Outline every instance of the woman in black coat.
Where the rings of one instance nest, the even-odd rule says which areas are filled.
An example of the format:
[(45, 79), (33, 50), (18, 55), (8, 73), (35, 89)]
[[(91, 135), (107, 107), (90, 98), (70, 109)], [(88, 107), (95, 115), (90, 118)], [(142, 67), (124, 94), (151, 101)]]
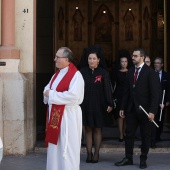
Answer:
[(132, 61), (128, 50), (122, 49), (123, 50), (119, 50), (117, 58), (115, 67), (112, 71), (110, 75), (112, 86), (114, 90), (113, 95), (114, 101), (115, 99), (116, 107), (113, 112), (114, 114), (115, 119), (118, 120), (119, 136), (119, 142), (123, 142), (125, 134), (125, 120), (119, 116), (120, 107), (122, 99), (122, 98), (124, 94), (125, 85), (127, 81), (127, 76), (128, 68), (132, 65)]
[[(103, 61), (104, 61), (100, 54), (100, 50), (102, 50), (97, 46), (93, 46), (88, 49), (87, 61), (86, 59), (86, 63), (82, 69), (79, 71), (81, 72), (85, 82), (85, 91), (83, 103), (81, 105), (83, 116), (83, 125), (85, 126), (86, 136), (87, 158), (86, 162), (89, 163), (97, 163), (99, 158), (99, 151), (101, 143), (102, 137), (102, 135), (101, 130), (104, 125), (104, 119), (103, 117), (106, 112), (111, 112), (113, 103), (111, 90), (111, 85), (109, 75), (105, 68), (104, 69), (105, 65), (103, 65)], [(94, 143), (95, 151), (93, 155), (92, 151), (92, 144), (94, 138)]]

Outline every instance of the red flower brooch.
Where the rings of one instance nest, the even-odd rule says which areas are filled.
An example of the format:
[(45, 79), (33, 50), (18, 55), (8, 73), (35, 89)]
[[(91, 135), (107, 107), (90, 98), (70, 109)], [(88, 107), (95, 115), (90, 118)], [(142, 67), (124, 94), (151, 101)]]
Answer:
[(95, 82), (99, 81), (101, 82), (102, 78), (102, 75), (99, 75), (95, 77), (95, 79), (94, 83), (97, 83)]

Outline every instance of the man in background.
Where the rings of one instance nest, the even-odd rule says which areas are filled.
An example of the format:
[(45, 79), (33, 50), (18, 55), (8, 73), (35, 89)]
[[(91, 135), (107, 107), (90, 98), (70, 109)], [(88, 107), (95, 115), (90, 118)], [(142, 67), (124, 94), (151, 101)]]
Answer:
[[(157, 141), (161, 141), (161, 136), (163, 129), (164, 119), (165, 117), (166, 109), (170, 104), (170, 77), (168, 73), (163, 70), (163, 59), (160, 57), (156, 57), (154, 61), (154, 68), (156, 72), (159, 76), (159, 81), (161, 88), (160, 102), (159, 107), (156, 114), (155, 119), (156, 122), (159, 126), (159, 128), (155, 128), (154, 126), (155, 133), (153, 130), (153, 135), (155, 135), (151, 138), (153, 138), (151, 142), (151, 148), (152, 146), (156, 147), (155, 142)], [(162, 104), (163, 92), (165, 90), (164, 100)], [(162, 108), (162, 114), (161, 119), (160, 121), (160, 116), (161, 110)]]
[[(159, 102), (159, 94), (158, 92), (160, 88), (159, 78), (155, 71), (144, 63), (145, 53), (143, 49), (138, 48), (133, 51), (132, 60), (134, 64), (128, 71), (127, 80), (124, 97), (123, 96), (121, 107), (120, 113), (119, 113), (122, 118), (125, 118), (126, 123), (125, 138), (125, 157), (122, 161), (114, 163), (117, 166), (133, 165), (133, 153), (135, 133), (138, 126), (140, 126), (142, 140), (140, 160), (140, 168), (143, 169), (147, 167), (147, 162), (146, 164), (147, 156), (148, 152), (149, 152), (152, 120), (154, 119), (154, 115), (156, 114)], [(146, 115), (139, 107), (140, 105), (148, 112), (149, 116)], [(126, 108), (126, 114), (123, 113)]]

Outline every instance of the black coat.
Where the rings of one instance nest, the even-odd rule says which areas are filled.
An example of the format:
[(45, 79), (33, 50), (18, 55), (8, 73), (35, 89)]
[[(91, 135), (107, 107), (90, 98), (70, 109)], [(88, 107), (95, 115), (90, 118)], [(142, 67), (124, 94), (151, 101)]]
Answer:
[[(162, 75), (160, 85), (161, 83), (161, 89), (163, 94), (163, 90), (165, 90), (164, 105), (166, 102), (170, 102), (170, 77), (168, 73), (162, 70)], [(162, 101), (162, 95), (161, 97), (161, 103)]]
[(136, 112), (140, 114), (144, 114), (142, 110), (139, 109), (139, 105), (140, 105), (148, 112), (155, 114), (157, 113), (157, 109), (159, 104), (160, 94), (160, 83), (158, 74), (150, 67), (145, 64), (144, 64), (139, 74), (135, 87), (133, 85), (134, 76), (135, 68), (134, 66), (129, 69), (128, 74), (128, 80), (126, 84), (125, 94), (122, 100), (121, 106), (121, 110), (127, 109), (127, 114), (131, 112), (135, 109)]
[(105, 123), (104, 120), (104, 116), (108, 114), (106, 114), (107, 108), (109, 106), (113, 107), (113, 101), (111, 89), (111, 84), (108, 72), (104, 69), (100, 67), (98, 67), (93, 70), (88, 67), (85, 67), (80, 70), (85, 82), (85, 88), (84, 99), (81, 105), (83, 116), (83, 124), (84, 126), (95, 127), (103, 127)]

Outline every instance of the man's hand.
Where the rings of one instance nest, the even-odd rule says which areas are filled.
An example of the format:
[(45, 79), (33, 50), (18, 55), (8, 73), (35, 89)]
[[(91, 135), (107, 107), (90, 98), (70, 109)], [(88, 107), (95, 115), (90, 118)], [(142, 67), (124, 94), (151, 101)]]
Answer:
[(167, 108), (170, 104), (170, 102), (166, 102), (166, 106)]
[(124, 111), (125, 110), (121, 110), (119, 111), (119, 115), (121, 118), (125, 118)]
[(164, 104), (160, 104), (161, 111), (162, 110), (163, 110), (165, 105)]
[(149, 113), (148, 119), (149, 117), (150, 121), (154, 120), (155, 115), (153, 113)]
[(109, 114), (112, 110), (112, 107), (108, 106), (107, 111)]
[(44, 95), (45, 97), (49, 97), (49, 91), (51, 90), (46, 90), (44, 93)]

